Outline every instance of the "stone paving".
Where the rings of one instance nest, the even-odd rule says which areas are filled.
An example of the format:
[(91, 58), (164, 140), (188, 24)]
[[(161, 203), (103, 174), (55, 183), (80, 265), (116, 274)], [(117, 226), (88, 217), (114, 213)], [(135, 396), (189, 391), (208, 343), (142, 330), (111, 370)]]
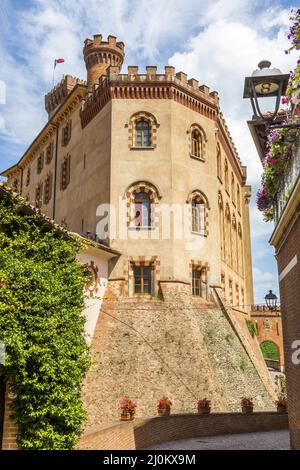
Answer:
[(285, 430), (281, 431), (261, 432), (225, 435), (209, 437), (202, 437), (185, 440), (181, 440), (163, 443), (155, 446), (149, 447), (148, 450), (289, 450), (289, 432)]

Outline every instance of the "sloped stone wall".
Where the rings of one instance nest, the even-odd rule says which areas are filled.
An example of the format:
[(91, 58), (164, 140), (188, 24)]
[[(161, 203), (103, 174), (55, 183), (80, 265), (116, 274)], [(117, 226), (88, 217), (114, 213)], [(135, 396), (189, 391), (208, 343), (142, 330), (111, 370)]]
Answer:
[(192, 297), (188, 297), (185, 285), (173, 285), (164, 291), (165, 301), (157, 299), (133, 298), (105, 299), (96, 328), (92, 344), (93, 364), (86, 379), (83, 391), (84, 402), (89, 415), (86, 432), (96, 427), (119, 419), (119, 401), (125, 394), (138, 403), (137, 417), (156, 416), (156, 401), (163, 395), (167, 395), (173, 402), (172, 412), (177, 413), (195, 412), (197, 399), (205, 397), (212, 399), (213, 411), (240, 411), (239, 401), (242, 396), (250, 396), (254, 398), (257, 410), (274, 410), (272, 398), (227, 317), (218, 306), (195, 306)]

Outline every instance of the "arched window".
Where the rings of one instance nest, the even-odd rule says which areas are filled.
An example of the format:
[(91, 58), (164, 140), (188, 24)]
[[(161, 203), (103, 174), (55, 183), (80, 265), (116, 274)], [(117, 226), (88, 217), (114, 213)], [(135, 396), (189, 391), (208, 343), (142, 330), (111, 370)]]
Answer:
[(231, 173), (231, 195), (233, 203), (235, 204), (235, 186), (234, 175), (235, 174)]
[(197, 158), (202, 158), (202, 137), (200, 133), (197, 129), (194, 129), (192, 132), (192, 137), (191, 135), (192, 141), (192, 156), (199, 157)]
[(240, 188), (238, 182), (237, 184), (237, 208), (240, 213), (241, 206), (240, 203)]
[(227, 159), (225, 159), (224, 170), (225, 186), (225, 188), (228, 192), (229, 190), (229, 185), (228, 168), (228, 164)]
[(226, 253), (225, 232), (224, 221), (224, 212), (223, 199), (221, 194), (219, 191), (218, 195), (219, 213), (220, 234), (221, 252), (221, 258), (224, 262), (225, 261)]
[(203, 198), (198, 195), (193, 197), (192, 202), (192, 231), (202, 235), (205, 235), (205, 228), (206, 230), (205, 221), (205, 202)]
[(240, 223), (238, 225), (238, 270), (241, 276), (244, 276), (244, 263), (243, 246), (242, 231)]
[(220, 146), (218, 143), (217, 148), (217, 174), (218, 178), (222, 181), (222, 170), (221, 153)]
[(148, 193), (141, 192), (137, 192), (134, 197), (135, 209), (135, 226), (138, 227), (147, 227), (151, 226), (151, 204), (150, 197)]
[(226, 204), (225, 217), (226, 218), (225, 227), (226, 232), (225, 236), (226, 244), (225, 242), (226, 248), (226, 263), (232, 266), (232, 241), (231, 220), (231, 216), (229, 206), (230, 205)]
[(148, 147), (151, 145), (150, 128), (150, 122), (144, 119), (140, 119), (136, 121), (136, 140), (135, 145), (138, 147)]
[(192, 272), (192, 295), (195, 296), (200, 297), (204, 299), (207, 299), (208, 292), (207, 291), (207, 269), (205, 268), (197, 268), (195, 267)]

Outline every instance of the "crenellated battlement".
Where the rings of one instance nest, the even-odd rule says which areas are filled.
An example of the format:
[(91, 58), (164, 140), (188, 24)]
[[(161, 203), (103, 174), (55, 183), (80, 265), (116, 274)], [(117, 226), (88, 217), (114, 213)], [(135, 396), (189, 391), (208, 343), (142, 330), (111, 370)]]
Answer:
[(89, 89), (91, 89), (106, 72), (110, 66), (117, 66), (121, 67), (123, 63), (125, 54), (124, 50), (125, 46), (123, 42), (117, 42), (116, 36), (108, 35), (107, 41), (103, 41), (101, 33), (93, 36), (93, 39), (86, 39), (85, 41), (83, 50), (84, 58), (88, 74), (87, 79)]
[(86, 86), (87, 85), (86, 81), (80, 79), (76, 77), (70, 75), (66, 75), (59, 83), (55, 85), (51, 91), (45, 95), (45, 108), (48, 113), (50, 119), (56, 109), (65, 99), (69, 95), (76, 85), (82, 85)]

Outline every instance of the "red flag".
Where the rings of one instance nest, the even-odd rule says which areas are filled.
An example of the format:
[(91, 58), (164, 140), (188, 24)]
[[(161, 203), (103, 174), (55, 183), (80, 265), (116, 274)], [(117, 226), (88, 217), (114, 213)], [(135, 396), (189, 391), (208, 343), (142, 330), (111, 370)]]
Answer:
[(54, 64), (54, 70), (55, 68), (58, 62), (59, 63), (64, 63), (65, 61), (65, 59), (61, 58), (57, 58), (59, 59), (55, 59)]

